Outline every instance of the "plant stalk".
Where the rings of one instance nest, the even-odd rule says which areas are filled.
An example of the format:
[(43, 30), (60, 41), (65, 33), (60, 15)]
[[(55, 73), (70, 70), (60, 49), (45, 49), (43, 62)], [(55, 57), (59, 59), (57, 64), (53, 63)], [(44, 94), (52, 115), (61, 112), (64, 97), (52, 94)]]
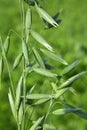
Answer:
[[(24, 95), (23, 102), (23, 117), (22, 130), (25, 130), (25, 108), (26, 110), (25, 106), (26, 98), (25, 100), (26, 96), (26, 83), (25, 70), (26, 65), (25, 62), (25, 57), (23, 57), (23, 97)], [(22, 42), (24, 40), (25, 36), (24, 37), (25, 32), (24, 25), (25, 27), (25, 23), (24, 18), (25, 18), (24, 13), (24, 4), (23, 0), (22, 1), (22, 6), (21, 4), (22, 12)]]

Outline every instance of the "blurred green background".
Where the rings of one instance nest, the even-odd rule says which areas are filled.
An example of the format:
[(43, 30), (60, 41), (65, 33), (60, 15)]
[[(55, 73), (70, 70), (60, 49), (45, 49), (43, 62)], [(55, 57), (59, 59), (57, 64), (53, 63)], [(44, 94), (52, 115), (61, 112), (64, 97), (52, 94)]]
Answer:
[[(47, 39), (55, 49), (57, 53), (65, 59), (69, 64), (78, 59), (81, 61), (80, 65), (77, 67), (71, 75), (79, 72), (83, 70), (87, 70), (87, 0), (66, 0), (68, 1), (62, 0), (54, 0), (56, 1), (47, 0), (47, 2), (43, 4), (43, 7), (52, 15), (53, 15), (59, 10), (63, 7), (63, 10), (60, 16), (61, 19), (62, 17), (62, 22), (58, 28), (57, 29), (45, 30), (44, 32), (44, 24), (38, 18), (38, 16), (34, 10), (33, 21), (33, 28), (37, 30)], [(0, 0), (0, 35), (2, 36), (3, 40), (4, 41), (8, 33), (9, 29), (13, 29), (18, 32), (19, 35), (21, 35), (21, 22), (20, 7), (18, 1), (18, 0), (13, 1), (9, 0)], [(8, 96), (7, 96), (9, 85), (9, 80), (7, 74), (6, 68), (5, 68), (2, 80), (3, 80), (3, 87), (1, 91), (0, 92), (0, 130), (17, 130), (16, 125), (11, 112), (10, 107), (8, 103)], [(68, 102), (80, 107), (84, 110), (83, 111), (87, 113), (87, 75), (77, 81), (76, 82), (73, 86), (77, 91), (77, 95), (75, 96), (72, 94), (67, 94), (66, 99), (67, 97)], [(60, 128), (60, 130), (87, 130), (87, 121), (84, 120), (80, 118), (75, 115), (70, 114), (70, 115), (63, 116), (56, 119), (56, 123)], [(11, 42), (10, 53), (8, 54), (8, 58), (11, 62), (8, 64), (11, 66), (13, 62), (13, 60), (20, 50), (21, 48), (19, 39), (14, 33), (11, 38)], [(15, 75), (14, 81), (17, 81), (19, 74), (15, 74), (15, 71), (13, 75)], [(58, 66), (59, 71), (65, 67), (60, 64)], [(0, 51), (0, 56), (1, 54), (1, 49)], [(40, 78), (39, 81), (41, 80)], [(31, 83), (32, 85), (32, 80)]]

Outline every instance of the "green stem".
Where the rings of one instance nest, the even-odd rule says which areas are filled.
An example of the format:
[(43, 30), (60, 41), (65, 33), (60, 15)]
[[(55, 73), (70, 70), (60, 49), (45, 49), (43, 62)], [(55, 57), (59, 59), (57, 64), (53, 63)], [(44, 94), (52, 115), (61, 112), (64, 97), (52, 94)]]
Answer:
[(14, 88), (11, 75), (10, 69), (8, 63), (7, 59), (5, 55), (5, 52), (4, 54), (4, 59), (6, 63), (8, 71), (10, 81), (11, 85), (12, 92), (14, 97), (15, 97)]
[[(24, 95), (23, 102), (23, 128), (22, 126), (23, 130), (25, 130), (25, 112), (26, 106), (25, 108), (26, 96), (26, 81), (25, 72), (23, 72), (23, 97)], [(24, 69), (25, 67), (25, 58), (24, 60)], [(24, 70), (23, 69), (23, 71), (24, 71)]]
[[(23, 57), (23, 97), (24, 95), (23, 102), (23, 117), (22, 130), (25, 130), (25, 108), (26, 110), (25, 106), (26, 98), (25, 100), (26, 96), (26, 83), (25, 70), (26, 65), (25, 64), (25, 57)], [(24, 4), (23, 0), (22, 1), (22, 6), (21, 4), (22, 12), (22, 41), (23, 41), (25, 37), (24, 33), (25, 35), (25, 31), (24, 27), (25, 23), (24, 18), (25, 18), (24, 13)]]
[(25, 26), (25, 21), (24, 17), (25, 19), (24, 12), (24, 4), (23, 0), (22, 1), (22, 7), (21, 5), (22, 9), (22, 41), (24, 39), (25, 29), (24, 30)]
[(21, 126), (22, 125), (18, 124), (18, 130), (21, 130)]
[(11, 85), (11, 87), (12, 93), (15, 99), (15, 97), (14, 88), (11, 75), (10, 69), (8, 63), (5, 52), (4, 48), (2, 44), (2, 43), (1, 41), (2, 54), (6, 63), (7, 68), (8, 72)]
[(2, 80), (1, 82), (2, 78), (1, 80), (1, 74), (0, 77), (0, 91), (2, 87)]

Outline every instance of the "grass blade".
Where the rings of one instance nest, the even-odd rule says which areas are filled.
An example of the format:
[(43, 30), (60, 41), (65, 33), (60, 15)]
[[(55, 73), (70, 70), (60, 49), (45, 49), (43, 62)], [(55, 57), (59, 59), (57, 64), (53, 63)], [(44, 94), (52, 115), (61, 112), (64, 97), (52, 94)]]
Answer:
[(31, 34), (35, 40), (41, 44), (48, 49), (48, 50), (53, 51), (53, 49), (46, 41), (41, 35), (33, 30), (31, 30)]
[(53, 73), (52, 73), (45, 69), (39, 68), (34, 68), (33, 70), (37, 73), (44, 76), (49, 77), (56, 77), (58, 75)]
[(65, 65), (68, 65), (68, 63), (64, 60), (56, 55), (54, 53), (44, 49), (40, 49), (45, 55), (51, 59), (52, 59), (61, 63)]

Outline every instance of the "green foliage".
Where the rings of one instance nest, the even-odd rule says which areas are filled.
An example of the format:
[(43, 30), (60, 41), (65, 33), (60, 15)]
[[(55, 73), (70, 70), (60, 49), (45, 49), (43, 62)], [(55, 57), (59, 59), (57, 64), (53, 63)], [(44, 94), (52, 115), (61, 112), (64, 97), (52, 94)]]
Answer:
[[(50, 129), (57, 130), (59, 126), (50, 125), (49, 118), (47, 117), (53, 115), (51, 114), (57, 115), (61, 115), (69, 113), (73, 113), (85, 119), (87, 119), (87, 115), (79, 108), (77, 106), (77, 108), (71, 105), (68, 105), (66, 100), (65, 97), (66, 92), (72, 89), (73, 91), (73, 83), (79, 78), (87, 72), (85, 71), (81, 72), (67, 79), (65, 79), (66, 74), (70, 73), (79, 63), (79, 61), (77, 61), (67, 67), (60, 73), (57, 72), (57, 70), (53, 70), (49, 69), (49, 71), (46, 67), (43, 56), (42, 57), (41, 52), (47, 56), (48, 58), (61, 63), (65, 65), (69, 64), (64, 60), (56, 55), (53, 48), (41, 35), (32, 29), (32, 10), (31, 6), (33, 6), (43, 21), (49, 29), (52, 27), (54, 28), (58, 26), (61, 20), (58, 21), (57, 18), (60, 13), (60, 12), (55, 15), (56, 16), (51, 17), (41, 6), (39, 1), (37, 0), (32, 0), (34, 1), (28, 0), (29, 1), (24, 0), (28, 3), (27, 7), (28, 9), (27, 11), (25, 7), (24, 9), (24, 2), (20, 0), (20, 4), (22, 9), (22, 27), (23, 25), (22, 31), (21, 44), (22, 48), (19, 55), (17, 57), (14, 61), (13, 68), (14, 69), (18, 71), (17, 68), (21, 60), (21, 67), (22, 69), (20, 78), (17, 85), (15, 82), (15, 88), (13, 85), (13, 81), (11, 76), (10, 67), (8, 64), (7, 55), (8, 50), (9, 46), (9, 40), (10, 36), (6, 38), (5, 43), (2, 42), (2, 40), (1, 40), (1, 44), (2, 56), (0, 62), (0, 78), (1, 78), (3, 70), (3, 61), (4, 61), (7, 67), (11, 86), (9, 90), (8, 96), (10, 105), (12, 112), (17, 124), (18, 130), (26, 130), (30, 129), (31, 130)], [(37, 76), (38, 73), (44, 77), (43, 84), (46, 79), (48, 81), (50, 86), (50, 90), (48, 93), (46, 90), (44, 95), (43, 90), (40, 94), (38, 91), (34, 92), (35, 88), (35, 86), (33, 86), (29, 91), (26, 84), (26, 82), (30, 77), (33, 79), (31, 76), (32, 73)], [(33, 112), (35, 111), (36, 107), (40, 107), (40, 105), (44, 105), (45, 109), (45, 105), (49, 105), (44, 114), (40, 115), (37, 116), (38, 112), (34, 113)], [(33, 39), (34, 40), (35, 40), (38, 47), (34, 46), (33, 41), (31, 44), (30, 41), (30, 35), (32, 35)], [(58, 108), (55, 111), (55, 105), (58, 107), (56, 104), (59, 102), (59, 104), (64, 106), (64, 108)], [(39, 43), (42, 45), (38, 50), (37, 48), (39, 47), (37, 43)], [(32, 65), (30, 65), (30, 60), (34, 61)], [(25, 16), (24, 11), (26, 11), (26, 15)], [(44, 87), (43, 85), (42, 83), (42, 87)], [(33, 110), (32, 114), (31, 110)], [(45, 47), (45, 49), (42, 48)], [(54, 66), (54, 64), (51, 65)], [(28, 114), (29, 116), (26, 115)]]

